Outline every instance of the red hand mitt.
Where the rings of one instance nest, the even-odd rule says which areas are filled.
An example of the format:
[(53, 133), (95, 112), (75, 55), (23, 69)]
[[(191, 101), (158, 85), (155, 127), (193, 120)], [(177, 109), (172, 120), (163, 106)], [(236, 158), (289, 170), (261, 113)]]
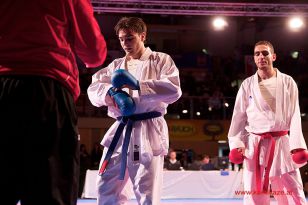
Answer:
[(307, 162), (308, 158), (308, 151), (304, 149), (300, 149), (293, 151), (292, 158), (292, 159), (295, 163), (300, 164)]
[(243, 162), (244, 158), (243, 154), (239, 152), (237, 148), (233, 149), (232, 149), (229, 154), (229, 159), (232, 163), (237, 164), (241, 164)]

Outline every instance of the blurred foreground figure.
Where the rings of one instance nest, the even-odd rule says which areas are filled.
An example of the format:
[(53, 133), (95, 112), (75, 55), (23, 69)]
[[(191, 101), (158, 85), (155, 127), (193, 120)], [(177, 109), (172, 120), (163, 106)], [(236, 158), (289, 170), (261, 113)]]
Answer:
[(20, 200), (22, 205), (73, 205), (77, 203), (79, 167), (79, 146), (78, 141), (77, 118), (75, 107), (75, 101), (78, 97), (80, 92), (78, 70), (75, 58), (75, 53), (89, 67), (97, 67), (104, 62), (106, 55), (106, 44), (99, 27), (93, 15), (93, 10), (89, 0), (2, 0), (0, 4), (0, 125), (0, 155), (1, 166), (0, 183), (2, 188), (1, 197), (1, 204), (14, 205)]

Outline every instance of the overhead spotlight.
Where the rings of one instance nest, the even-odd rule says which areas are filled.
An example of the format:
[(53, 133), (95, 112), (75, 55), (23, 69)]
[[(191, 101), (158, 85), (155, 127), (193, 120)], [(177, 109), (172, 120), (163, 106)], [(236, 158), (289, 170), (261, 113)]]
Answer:
[(187, 114), (188, 112), (188, 110), (184, 110), (186, 109), (182, 110), (182, 112), (183, 114)]
[(202, 51), (204, 54), (208, 54), (208, 51), (204, 48), (203, 47)]
[(302, 18), (298, 17), (295, 17), (291, 18), (288, 22), (289, 28), (293, 31), (297, 31), (301, 29), (304, 25), (304, 22)]
[(222, 17), (218, 17), (213, 20), (213, 25), (215, 30), (222, 30), (228, 25), (225, 19), (221, 18)]
[(199, 116), (202, 114), (200, 112), (196, 112), (196, 115)]
[(212, 111), (212, 107), (210, 105), (208, 108), (209, 111)]
[(250, 17), (246, 20), (249, 22), (254, 22), (255, 20), (255, 18), (254, 17)]
[(226, 101), (224, 104), (225, 107), (229, 107), (229, 105)]
[(293, 59), (297, 59), (299, 56), (299, 52), (297, 51), (293, 51), (295, 52), (291, 52), (291, 56)]

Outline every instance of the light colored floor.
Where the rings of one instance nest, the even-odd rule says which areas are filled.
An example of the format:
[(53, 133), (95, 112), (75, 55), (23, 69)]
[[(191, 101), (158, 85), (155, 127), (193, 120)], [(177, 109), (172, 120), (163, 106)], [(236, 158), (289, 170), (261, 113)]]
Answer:
[[(243, 204), (242, 199), (181, 199), (177, 200), (173, 199), (174, 200), (161, 200), (161, 205), (241, 205)], [(78, 201), (78, 205), (96, 205), (96, 200), (94, 199), (79, 199)], [(137, 205), (137, 204), (136, 200), (132, 200), (126, 205)], [(271, 199), (271, 204), (269, 205), (278, 205), (274, 198)]]
[[(182, 199), (180, 200), (161, 200), (161, 205), (242, 205), (241, 200), (225, 199), (219, 199), (215, 200), (211, 199), (205, 200), (207, 199)], [(96, 200), (89, 200), (82, 199), (78, 200), (78, 205), (96, 205)], [(137, 205), (137, 204), (136, 200), (132, 200), (126, 205)]]
[[(243, 204), (242, 199), (177, 199), (168, 200), (164, 199), (166, 200), (161, 200), (161, 204), (159, 205), (241, 205)], [(78, 199), (77, 205), (96, 205), (96, 200), (94, 199)], [(137, 204), (136, 200), (130, 200), (127, 205), (137, 205)], [(278, 205), (274, 198), (271, 198), (271, 202), (270, 205)], [(16, 204), (19, 205), (20, 205), (20, 203)], [(308, 201), (307, 197), (306, 200)]]

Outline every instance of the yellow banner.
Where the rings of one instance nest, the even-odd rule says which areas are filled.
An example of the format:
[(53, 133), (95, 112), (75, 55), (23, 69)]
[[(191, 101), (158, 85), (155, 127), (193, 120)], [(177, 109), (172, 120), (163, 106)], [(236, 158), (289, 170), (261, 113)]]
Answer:
[(217, 121), (195, 120), (167, 120), (168, 127), (169, 131), (170, 140), (184, 140), (182, 141), (189, 140), (200, 141), (209, 140), (213, 140), (217, 141), (220, 140), (227, 140), (227, 136), (230, 124), (230, 121)]

